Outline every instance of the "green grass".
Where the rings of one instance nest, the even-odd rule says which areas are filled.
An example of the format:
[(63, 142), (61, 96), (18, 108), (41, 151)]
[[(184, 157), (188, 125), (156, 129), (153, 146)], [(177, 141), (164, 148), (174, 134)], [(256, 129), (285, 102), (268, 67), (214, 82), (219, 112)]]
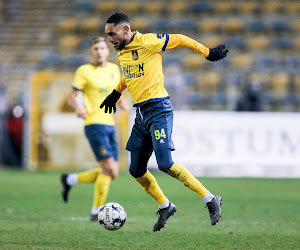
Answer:
[(33, 172), (0, 170), (0, 249), (171, 249), (300, 249), (300, 180), (207, 178), (201, 178), (202, 183), (214, 193), (221, 195), (223, 199), (223, 216), (220, 223), (213, 227), (210, 224), (208, 212), (200, 198), (193, 192), (174, 179), (164, 174), (155, 174), (157, 180), (164, 192), (171, 201), (176, 204), (178, 211), (175, 216), (170, 218), (165, 228), (159, 232), (152, 232), (152, 228), (156, 220), (157, 205), (140, 187), (136, 181), (126, 173), (122, 173), (118, 179), (112, 182), (111, 188), (107, 201), (114, 201), (123, 205), (127, 212), (128, 220), (124, 226), (118, 231), (107, 231), (96, 222), (88, 221), (89, 214), (92, 201), (93, 189), (92, 184), (82, 184), (75, 187), (71, 190), (69, 203), (65, 204), (61, 201), (60, 193), (59, 172)]

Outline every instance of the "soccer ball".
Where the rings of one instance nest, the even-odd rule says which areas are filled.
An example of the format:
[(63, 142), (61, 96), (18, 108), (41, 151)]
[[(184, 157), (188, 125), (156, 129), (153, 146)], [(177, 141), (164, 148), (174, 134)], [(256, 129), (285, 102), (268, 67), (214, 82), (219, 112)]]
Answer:
[(110, 230), (117, 230), (119, 229), (125, 224), (127, 216), (125, 209), (119, 204), (115, 202), (109, 202), (100, 208), (98, 215), (98, 220), (101, 226), (102, 225), (105, 229)]

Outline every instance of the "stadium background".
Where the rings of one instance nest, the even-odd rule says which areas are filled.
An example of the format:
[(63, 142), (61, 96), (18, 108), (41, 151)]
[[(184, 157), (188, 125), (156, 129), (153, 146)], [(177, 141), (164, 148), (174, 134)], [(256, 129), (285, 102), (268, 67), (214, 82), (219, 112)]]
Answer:
[[(260, 109), (275, 115), (285, 113), (292, 120), (297, 119), (300, 108), (300, 51), (300, 2), (295, 0), (285, 1), (260, 1), (256, 0), (242, 1), (109, 1), (79, 0), (69, 1), (47, 0), (42, 1), (34, 0), (1, 0), (0, 43), (0, 58), (1, 134), (0, 161), (2, 165), (21, 166), (34, 169), (81, 168), (88, 168), (94, 165), (94, 158), (82, 133), (82, 123), (76, 119), (66, 102), (75, 69), (89, 60), (88, 50), (92, 36), (103, 34), (105, 20), (114, 12), (121, 11), (130, 15), (132, 28), (142, 32), (171, 33), (183, 33), (210, 47), (225, 43), (230, 52), (226, 59), (213, 63), (187, 49), (181, 49), (166, 51), (163, 56), (164, 69), (166, 77), (166, 87), (169, 92), (176, 111), (184, 115), (188, 110), (203, 111), (217, 115), (216, 111), (227, 112), (238, 110), (237, 105), (248, 85), (253, 87), (260, 99)], [(127, 155), (124, 148), (128, 135), (130, 117), (123, 113), (118, 112), (121, 159), (121, 167), (127, 168)], [(299, 164), (299, 141), (299, 129), (292, 127), (295, 142), (292, 146), (294, 151), (294, 163)], [(116, 53), (112, 48), (109, 60), (118, 64)], [(288, 176), (299, 175), (299, 170), (294, 168)]]
[[(300, 0), (199, 1), (185, 0), (136, 1), (90, 0), (0, 0), (0, 221), (0, 249), (299, 249), (300, 215), (299, 173), (300, 159), (299, 93), (300, 87)], [(95, 161), (82, 131), (82, 121), (77, 119), (66, 102), (76, 68), (89, 60), (88, 50), (90, 36), (102, 34), (105, 20), (115, 11), (124, 11), (131, 17), (132, 28), (143, 32), (176, 33), (186, 34), (210, 47), (223, 43), (229, 48), (229, 56), (223, 61), (212, 63), (186, 49), (167, 50), (163, 55), (166, 84), (175, 108), (174, 142), (177, 149), (174, 153), (175, 160), (191, 168), (210, 191), (221, 195), (224, 202), (222, 206), (223, 215), (216, 228), (210, 225), (207, 211), (198, 196), (167, 175), (151, 171), (166, 194), (178, 208), (177, 215), (169, 219), (165, 229), (157, 234), (150, 232), (156, 220), (154, 213), (158, 208), (132, 178), (128, 172), (127, 154), (124, 150), (134, 111), (128, 116), (124, 113), (118, 113), (122, 171), (117, 179), (112, 183), (107, 201), (117, 201), (127, 210), (128, 220), (121, 230), (114, 232), (106, 231), (97, 224), (89, 221), (89, 211), (92, 199), (92, 185), (82, 185), (73, 189), (68, 204), (61, 202), (59, 176), (63, 171), (72, 172), (92, 167)], [(255, 93), (261, 98), (260, 107), (264, 112), (236, 112), (238, 101), (242, 100), (247, 86), (254, 86)], [(109, 60), (118, 63), (117, 54), (112, 48)], [(252, 177), (285, 177), (281, 178), (240, 178), (241, 176)], [(224, 176), (216, 178), (210, 176)]]

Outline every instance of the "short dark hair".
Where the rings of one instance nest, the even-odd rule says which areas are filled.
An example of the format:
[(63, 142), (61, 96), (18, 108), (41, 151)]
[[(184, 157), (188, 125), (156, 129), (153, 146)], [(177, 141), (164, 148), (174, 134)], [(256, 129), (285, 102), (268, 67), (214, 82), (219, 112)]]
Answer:
[(107, 19), (106, 23), (114, 23), (112, 24), (117, 25), (121, 23), (130, 23), (129, 17), (126, 14), (118, 12), (119, 13), (116, 13), (111, 16)]
[(93, 37), (91, 41), (91, 46), (92, 46), (97, 43), (100, 42), (106, 42), (106, 39), (104, 37), (98, 36), (97, 37)]

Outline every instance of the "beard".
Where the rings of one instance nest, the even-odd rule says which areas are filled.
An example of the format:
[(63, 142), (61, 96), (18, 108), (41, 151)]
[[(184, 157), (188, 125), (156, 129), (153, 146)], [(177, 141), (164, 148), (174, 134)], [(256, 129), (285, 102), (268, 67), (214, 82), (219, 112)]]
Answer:
[(126, 44), (126, 40), (124, 39), (125, 40), (121, 41), (119, 46), (115, 48), (117, 51), (123, 50)]

